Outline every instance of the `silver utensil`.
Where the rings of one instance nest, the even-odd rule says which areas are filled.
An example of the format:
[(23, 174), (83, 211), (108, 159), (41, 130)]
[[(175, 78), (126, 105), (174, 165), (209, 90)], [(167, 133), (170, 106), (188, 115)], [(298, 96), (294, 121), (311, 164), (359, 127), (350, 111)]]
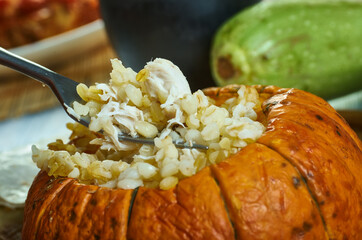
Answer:
[[(78, 83), (70, 79), (31, 61), (23, 58), (4, 49), (5, 48), (0, 47), (0, 64), (8, 67), (41, 82), (49, 87), (54, 93), (64, 109), (71, 118), (85, 126), (89, 127), (90, 119), (87, 117), (79, 117), (74, 115), (67, 109), (72, 106), (74, 102), (84, 103), (76, 91), (76, 87)], [(126, 134), (119, 134), (118, 137), (119, 141), (125, 141), (143, 144), (154, 145), (154, 138), (133, 137)], [(179, 148), (189, 148), (208, 149), (208, 147), (200, 144), (176, 141), (174, 141), (175, 146)]]

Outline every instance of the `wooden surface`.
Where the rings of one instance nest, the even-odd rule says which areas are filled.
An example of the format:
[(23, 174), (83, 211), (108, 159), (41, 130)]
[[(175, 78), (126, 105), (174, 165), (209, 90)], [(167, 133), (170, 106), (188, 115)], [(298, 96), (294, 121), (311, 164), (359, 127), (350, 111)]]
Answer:
[[(25, 114), (34, 113), (57, 106), (59, 106), (57, 99), (49, 88), (44, 86), (40, 83), (19, 73), (15, 73), (9, 76), (0, 76), (0, 94), (1, 98), (0, 113), (0, 121), (7, 119), (21, 116)], [(110, 79), (109, 75), (111, 68), (110, 59), (116, 57), (116, 56), (109, 44), (105, 44), (98, 47), (86, 54), (70, 59), (66, 62), (59, 63), (53, 66), (46, 66), (50, 69), (76, 81), (85, 83), (88, 85), (98, 82), (106, 82)]]

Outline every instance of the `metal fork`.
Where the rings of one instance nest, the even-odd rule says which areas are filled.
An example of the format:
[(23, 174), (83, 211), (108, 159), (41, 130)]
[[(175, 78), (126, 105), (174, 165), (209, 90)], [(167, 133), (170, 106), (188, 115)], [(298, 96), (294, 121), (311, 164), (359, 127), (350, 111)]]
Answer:
[[(89, 126), (90, 120), (88, 117), (83, 117), (79, 118), (73, 115), (71, 111), (68, 111), (68, 107), (72, 107), (74, 101), (85, 104), (85, 102), (81, 99), (76, 90), (78, 83), (72, 80), (42, 66), (29, 60), (23, 58), (4, 49), (5, 48), (0, 47), (0, 64), (8, 67), (41, 82), (49, 87), (55, 95), (68, 115), (74, 120), (87, 127)], [(133, 137), (127, 134), (119, 134), (118, 137), (119, 141), (125, 141), (143, 144), (154, 145), (154, 138)], [(193, 143), (174, 141), (175, 146), (179, 148), (189, 148), (208, 149), (208, 146)]]

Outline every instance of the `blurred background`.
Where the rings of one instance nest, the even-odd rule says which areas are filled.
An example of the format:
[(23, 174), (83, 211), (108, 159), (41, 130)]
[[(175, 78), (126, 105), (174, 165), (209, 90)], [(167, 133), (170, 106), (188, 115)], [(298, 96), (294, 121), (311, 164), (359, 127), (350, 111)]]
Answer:
[[(220, 30), (221, 25), (237, 14), (245, 14), (247, 21), (256, 22), (259, 18), (252, 15), (258, 11), (248, 12), (251, 7), (256, 7), (267, 1), (245, 0), (211, 0), (205, 1), (170, 0), (0, 0), (0, 46), (53, 70), (76, 81), (91, 85), (97, 82), (108, 82), (111, 67), (109, 59), (119, 57), (125, 65), (131, 67), (136, 71), (140, 70), (147, 62), (158, 56), (169, 59), (179, 66), (187, 78), (193, 91), (218, 84), (222, 84), (223, 80), (212, 78), (211, 51), (214, 38)], [(24, 200), (33, 178), (38, 170), (32, 162), (30, 148), (33, 143), (45, 148), (47, 143), (58, 138), (66, 138), (68, 133), (65, 127), (66, 122), (72, 121), (66, 114), (51, 91), (40, 83), (0, 65), (0, 235), (0, 239), (20, 239)], [(361, 43), (356, 42), (352, 47), (361, 63), (353, 63), (355, 85), (352, 92), (345, 97), (327, 99), (345, 117), (356, 131), (361, 134), (362, 117), (361, 113), (362, 105), (362, 56), (358, 51), (362, 52)], [(237, 21), (220, 34), (226, 45), (238, 37), (223, 38), (243, 24)], [(266, 2), (302, 2), (304, 0), (274, 0)], [(361, 27), (355, 30), (356, 34), (362, 34), (361, 18), (355, 25)], [(286, 28), (284, 22), (282, 27), (275, 26), (275, 34)], [(252, 26), (246, 37), (256, 33)], [(270, 37), (257, 27), (262, 37)], [(239, 70), (234, 66), (233, 70), (239, 73), (243, 66)], [(230, 67), (226, 61), (222, 67)], [(359, 35), (355, 35), (355, 39), (361, 39)], [(352, 46), (345, 45), (346, 50)], [(263, 63), (267, 60), (264, 54)], [(316, 0), (323, 2), (327, 0)]]

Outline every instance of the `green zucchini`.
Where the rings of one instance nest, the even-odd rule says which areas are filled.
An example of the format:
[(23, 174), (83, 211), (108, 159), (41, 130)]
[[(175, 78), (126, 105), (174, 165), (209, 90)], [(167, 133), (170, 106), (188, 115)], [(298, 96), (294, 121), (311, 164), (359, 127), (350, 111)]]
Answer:
[(273, 85), (284, 87), (293, 87), (308, 91), (327, 99), (333, 98), (362, 89), (362, 1), (340, 0), (284, 0), (278, 1), (274, 0), (262, 2), (237, 14), (225, 23), (216, 33), (211, 50), (211, 65), (213, 77), (218, 85), (237, 84), (251, 84)]

